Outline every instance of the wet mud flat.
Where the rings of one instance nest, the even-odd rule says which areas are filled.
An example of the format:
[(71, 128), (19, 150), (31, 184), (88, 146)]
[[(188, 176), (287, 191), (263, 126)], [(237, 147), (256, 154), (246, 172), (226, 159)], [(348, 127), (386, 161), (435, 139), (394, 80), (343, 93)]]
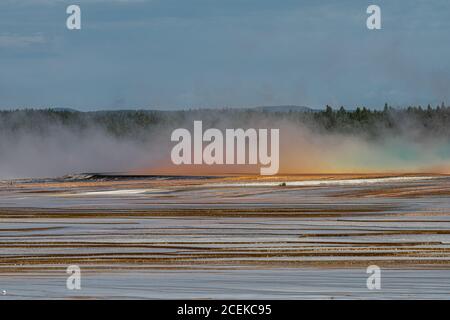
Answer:
[[(0, 289), (8, 291), (4, 297), (29, 298), (74, 298), (78, 297), (201, 298), (221, 297), (258, 298), (397, 298), (419, 297), (450, 298), (450, 177), (425, 175), (309, 175), (269, 178), (243, 177), (182, 178), (178, 179), (160, 177), (111, 179), (100, 177), (86, 179), (6, 181), (0, 182)], [(374, 294), (366, 288), (366, 267), (373, 264), (378, 265), (387, 279), (382, 290)], [(66, 290), (67, 266), (76, 264), (82, 269), (84, 289), (76, 292)]]

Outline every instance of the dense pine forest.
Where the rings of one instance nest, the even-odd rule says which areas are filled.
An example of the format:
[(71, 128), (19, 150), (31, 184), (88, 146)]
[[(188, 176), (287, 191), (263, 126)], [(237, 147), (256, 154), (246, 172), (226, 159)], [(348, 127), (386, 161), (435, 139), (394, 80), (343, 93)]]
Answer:
[(404, 108), (392, 108), (386, 104), (381, 110), (372, 110), (362, 107), (351, 110), (341, 107), (333, 107), (327, 106), (322, 110), (283, 111), (256, 109), (204, 109), (180, 111), (169, 111), (139, 110), (80, 112), (72, 110), (56, 109), (25, 109), (6, 111), (0, 111), (0, 134), (20, 134), (25, 132), (40, 135), (50, 134), (55, 129), (62, 128), (80, 132), (84, 130), (93, 128), (100, 129), (115, 137), (146, 139), (150, 138), (147, 133), (155, 129), (169, 129), (179, 127), (195, 120), (201, 120), (209, 126), (214, 127), (264, 127), (279, 126), (285, 123), (306, 128), (318, 133), (331, 133), (354, 134), (370, 138), (389, 135), (404, 134), (436, 135), (442, 137), (450, 137), (450, 108), (443, 105), (432, 107), (411, 106)]

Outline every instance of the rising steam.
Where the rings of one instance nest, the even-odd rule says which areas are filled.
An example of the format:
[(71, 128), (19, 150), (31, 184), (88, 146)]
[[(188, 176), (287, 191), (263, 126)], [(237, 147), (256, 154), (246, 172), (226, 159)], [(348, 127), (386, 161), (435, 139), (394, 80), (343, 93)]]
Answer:
[(393, 119), (399, 123), (395, 132), (379, 128), (376, 137), (370, 136), (362, 132), (339, 132), (326, 130), (315, 122), (301, 121), (289, 114), (270, 114), (258, 112), (232, 111), (223, 111), (200, 111), (184, 112), (161, 116), (149, 124), (141, 126), (132, 122), (127, 134), (118, 134), (112, 131), (110, 127), (98, 122), (94, 116), (76, 127), (73, 123), (83, 117), (83, 113), (68, 114), (75, 119), (62, 122), (52, 117), (33, 117), (24, 112), (19, 116), (27, 118), (13, 121), (0, 117), (2, 126), (0, 140), (0, 179), (39, 177), (54, 177), (87, 172), (115, 172), (139, 174), (180, 174), (189, 175), (258, 173), (258, 166), (173, 166), (170, 161), (170, 151), (173, 144), (170, 140), (172, 130), (180, 127), (191, 129), (194, 120), (203, 120), (205, 127), (226, 128), (280, 128), (280, 174), (315, 173), (368, 173), (395, 172), (404, 173), (423, 172), (450, 173), (450, 144), (445, 135), (430, 135), (428, 131), (418, 127), (414, 119)]

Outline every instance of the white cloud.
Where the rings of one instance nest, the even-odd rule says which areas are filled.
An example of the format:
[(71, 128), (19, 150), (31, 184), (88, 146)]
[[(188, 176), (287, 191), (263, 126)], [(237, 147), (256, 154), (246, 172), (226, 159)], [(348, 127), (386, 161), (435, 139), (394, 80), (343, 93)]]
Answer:
[(45, 44), (48, 40), (41, 34), (26, 35), (6, 34), (0, 34), (0, 48), (22, 48), (27, 47), (38, 44)]

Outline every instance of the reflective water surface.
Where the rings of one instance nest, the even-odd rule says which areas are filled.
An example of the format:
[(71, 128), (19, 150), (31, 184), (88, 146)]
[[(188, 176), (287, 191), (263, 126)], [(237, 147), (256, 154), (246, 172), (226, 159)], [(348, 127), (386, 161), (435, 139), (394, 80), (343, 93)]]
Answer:
[[(7, 290), (2, 298), (220, 298), (435, 298), (448, 299), (450, 290), (450, 177), (430, 175), (415, 176), (373, 175), (312, 175), (269, 178), (245, 177), (180, 178), (148, 177), (102, 177), (73, 179), (0, 181), (0, 291)], [(80, 265), (82, 272), (82, 291), (66, 290), (66, 267), (73, 264)], [(374, 292), (366, 288), (366, 267), (374, 264), (382, 267), (382, 290)]]

